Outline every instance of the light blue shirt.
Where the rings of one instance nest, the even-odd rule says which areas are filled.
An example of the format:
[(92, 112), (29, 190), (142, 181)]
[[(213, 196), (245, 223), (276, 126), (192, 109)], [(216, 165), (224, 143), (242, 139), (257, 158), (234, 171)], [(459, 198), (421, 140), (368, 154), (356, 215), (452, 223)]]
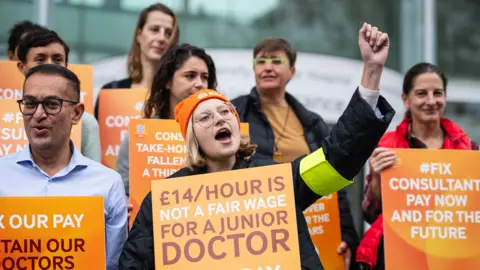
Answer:
[(51, 178), (34, 163), (28, 146), (17, 153), (0, 158), (0, 196), (6, 197), (11, 196), (103, 196), (104, 204), (106, 255), (107, 270), (118, 269), (119, 258), (128, 234), (127, 213), (127, 201), (123, 184), (121, 177), (117, 172), (83, 156), (72, 144), (74, 151), (69, 164)]

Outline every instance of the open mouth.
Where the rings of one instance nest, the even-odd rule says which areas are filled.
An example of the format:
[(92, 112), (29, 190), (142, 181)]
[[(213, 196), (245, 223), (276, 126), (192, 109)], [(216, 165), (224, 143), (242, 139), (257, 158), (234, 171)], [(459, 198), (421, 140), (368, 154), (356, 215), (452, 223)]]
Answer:
[(231, 136), (231, 132), (230, 130), (226, 128), (223, 128), (216, 132), (215, 138), (217, 141), (221, 141), (222, 142), (230, 140)]

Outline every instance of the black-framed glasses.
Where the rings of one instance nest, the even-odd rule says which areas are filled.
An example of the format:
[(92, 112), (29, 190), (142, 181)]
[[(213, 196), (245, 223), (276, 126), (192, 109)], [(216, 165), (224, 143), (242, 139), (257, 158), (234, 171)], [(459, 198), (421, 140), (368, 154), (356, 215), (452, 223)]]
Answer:
[(73, 104), (78, 104), (78, 101), (67, 100), (59, 98), (47, 98), (42, 101), (38, 101), (31, 99), (25, 99), (17, 100), (18, 105), (19, 103), (19, 108), (22, 114), (29, 116), (35, 114), (39, 104), (41, 104), (44, 110), (47, 115), (55, 115), (60, 113), (62, 109), (64, 101), (65, 102)]
[[(229, 103), (225, 103), (216, 107), (216, 111), (220, 117), (224, 120), (229, 120), (233, 118), (236, 114), (236, 109), (233, 104)], [(198, 118), (194, 121), (204, 128), (208, 128), (212, 126), (214, 123), (214, 118), (215, 113), (211, 110), (207, 110), (205, 111), (200, 113)]]

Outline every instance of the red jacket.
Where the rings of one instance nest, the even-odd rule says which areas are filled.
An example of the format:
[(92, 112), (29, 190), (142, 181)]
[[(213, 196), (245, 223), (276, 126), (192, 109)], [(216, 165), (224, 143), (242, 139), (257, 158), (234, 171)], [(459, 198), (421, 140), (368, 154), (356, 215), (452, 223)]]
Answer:
[[(379, 255), (383, 257), (383, 254), (378, 254), (378, 248), (383, 236), (383, 221), (381, 211), (381, 203), (375, 201), (371, 194), (370, 185), (371, 176), (367, 176), (367, 185), (365, 193), (365, 198), (363, 204), (364, 215), (374, 221), (369, 229), (365, 234), (357, 250), (356, 257), (357, 262), (369, 265), (371, 269), (377, 266), (377, 259)], [(440, 123), (445, 133), (444, 143), (441, 149), (458, 149), (467, 150), (478, 149), (478, 147), (458, 125), (446, 118), (442, 118)], [(397, 126), (396, 130), (385, 134), (379, 142), (379, 147), (394, 148), (412, 148), (409, 143), (409, 128), (411, 120), (408, 119), (403, 121)], [(383, 269), (385, 268), (379, 265), (378, 269)]]

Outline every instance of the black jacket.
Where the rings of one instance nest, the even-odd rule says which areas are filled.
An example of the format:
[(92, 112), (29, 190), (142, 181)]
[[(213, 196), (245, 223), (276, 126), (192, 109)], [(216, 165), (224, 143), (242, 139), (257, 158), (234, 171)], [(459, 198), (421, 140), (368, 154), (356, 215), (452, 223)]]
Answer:
[[(103, 89), (120, 89), (131, 88), (131, 86), (133, 82), (131, 78), (126, 78), (124, 79), (110, 82), (104, 85), (100, 90), (100, 91)], [(98, 98), (95, 104), (94, 113), (95, 118), (98, 120), (98, 115), (99, 111), (98, 104), (99, 106), (99, 101)]]
[[(252, 143), (257, 145), (255, 157), (265, 159), (272, 159), (275, 140), (273, 130), (266, 116), (262, 110), (258, 90), (254, 87), (249, 95), (240, 96), (230, 102), (236, 107), (239, 114), (241, 122), (245, 122), (249, 123), (250, 137)], [(324, 139), (329, 133), (327, 125), (319, 115), (308, 110), (290, 94), (286, 93), (286, 100), (301, 123), (303, 127), (303, 131), (305, 139), (309, 147), (310, 152), (313, 152), (321, 146)], [(346, 191), (341, 190), (337, 192), (341, 226), (342, 240), (346, 242), (352, 251), (351, 269), (357, 269), (355, 258), (356, 249), (359, 244), (359, 238), (356, 232)]]
[[(354, 94), (348, 106), (330, 133), (321, 144), (326, 159), (335, 170), (346, 179), (353, 179), (363, 166), (373, 151), (381, 137), (385, 132), (395, 113), (393, 109), (381, 96), (377, 107), (383, 115), (381, 119), (377, 117), (370, 106), (361, 98), (357, 89)], [(155, 269), (154, 262), (153, 222), (152, 217), (152, 200), (150, 192), (142, 203), (122, 252), (119, 263), (119, 269)], [(299, 173), (299, 164), (304, 157), (300, 157), (292, 162), (292, 174), (294, 185), (295, 201), (301, 262), (301, 268), (305, 270), (314, 270), (323, 269), (308, 234), (308, 228), (302, 212), (313, 203), (321, 197), (313, 192), (305, 183)], [(270, 160), (253, 159), (248, 161), (243, 159), (239, 159), (233, 169), (248, 168), (276, 164)], [(184, 168), (168, 178), (171, 178), (206, 173), (206, 171), (191, 172), (188, 168)], [(320, 181), (322, 176), (318, 175)]]

